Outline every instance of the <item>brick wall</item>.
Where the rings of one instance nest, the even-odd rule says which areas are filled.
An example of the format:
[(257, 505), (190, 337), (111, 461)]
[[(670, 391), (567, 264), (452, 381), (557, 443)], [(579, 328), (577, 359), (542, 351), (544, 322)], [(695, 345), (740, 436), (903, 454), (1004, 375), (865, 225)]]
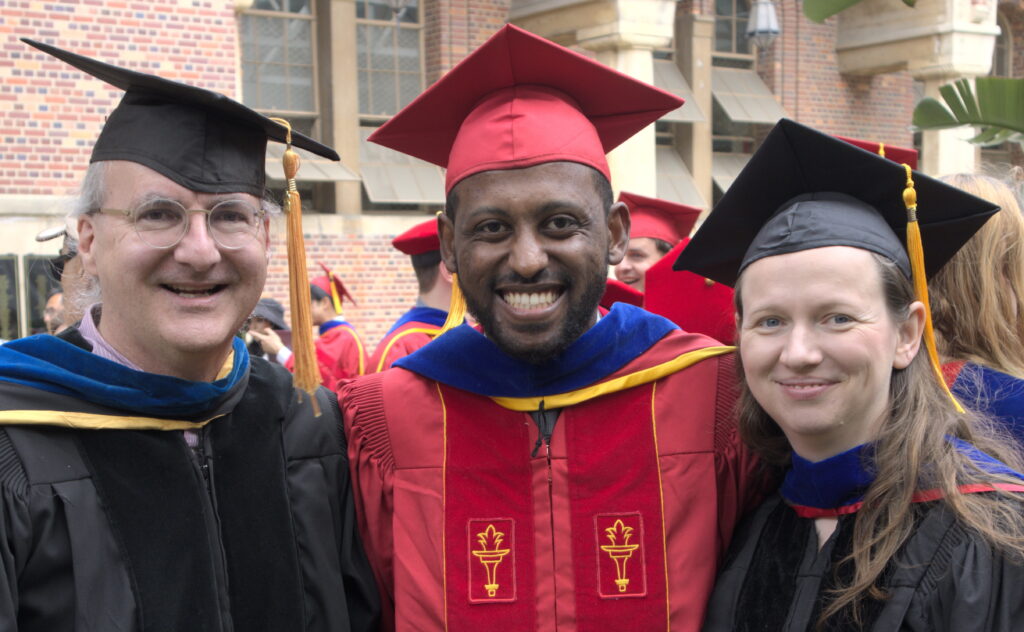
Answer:
[[(305, 233), (309, 278), (322, 275), (323, 271), (317, 264), (321, 261), (341, 277), (348, 291), (355, 298), (356, 304), (343, 302), (344, 316), (357, 328), (369, 355), (398, 317), (414, 304), (417, 294), (417, 285), (408, 257), (394, 250), (390, 243), (393, 235), (373, 235)], [(283, 226), (274, 232), (272, 242), (273, 255), (270, 262), (265, 294), (279, 300), (287, 309), (289, 305), (286, 249)], [(290, 322), (290, 310), (285, 315)]]
[(914, 105), (913, 80), (906, 71), (865, 77), (841, 75), (838, 71), (835, 49), (837, 18), (833, 17), (820, 24), (808, 20), (803, 14), (799, 0), (782, 0), (776, 4), (782, 32), (772, 48), (760, 54), (757, 69), (793, 119), (826, 132), (910, 147), (913, 135), (909, 129)]
[(64, 0), (55, 3), (32, 0), (0, 0), (0, 194), (43, 195), (66, 193), (77, 186), (106, 113), (120, 100), (121, 92), (18, 41), (21, 36), (35, 39), (116, 64), (188, 82), (231, 95), (236, 95), (237, 31), (232, 2), (223, 0)]
[(1024, 9), (1018, 1), (1000, 3), (999, 8), (1000, 15), (1005, 19), (1009, 26), (1012, 51), (1011, 56), (1012, 63), (1011, 76), (1016, 77), (1024, 77)]
[(485, 41), (497, 30), (507, 22), (510, 0), (426, 0), (424, 8), (425, 65), (427, 82), (432, 83)]

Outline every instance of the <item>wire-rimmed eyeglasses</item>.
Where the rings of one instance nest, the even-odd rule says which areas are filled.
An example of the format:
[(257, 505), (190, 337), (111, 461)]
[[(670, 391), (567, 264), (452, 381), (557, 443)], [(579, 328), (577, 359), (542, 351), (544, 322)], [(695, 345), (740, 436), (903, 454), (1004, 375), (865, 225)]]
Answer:
[(130, 221), (141, 240), (151, 247), (162, 249), (172, 248), (182, 240), (189, 228), (191, 213), (201, 213), (205, 215), (210, 235), (219, 246), (233, 250), (245, 247), (260, 233), (265, 212), (245, 200), (231, 199), (220, 201), (210, 209), (187, 209), (177, 201), (162, 198), (147, 201), (132, 209), (99, 208), (95, 212), (123, 216)]

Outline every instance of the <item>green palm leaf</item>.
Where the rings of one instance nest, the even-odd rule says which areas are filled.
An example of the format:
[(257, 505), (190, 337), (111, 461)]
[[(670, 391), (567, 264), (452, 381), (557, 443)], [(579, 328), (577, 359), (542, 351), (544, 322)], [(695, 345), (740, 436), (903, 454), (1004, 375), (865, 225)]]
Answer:
[(916, 107), (913, 114), (913, 125), (920, 130), (931, 130), (946, 129), (969, 125), (979, 128), (978, 134), (968, 141), (983, 146), (997, 145), (1007, 141), (1024, 144), (1024, 79), (1016, 79), (996, 77), (981, 77), (976, 80), (977, 96), (973, 93), (970, 82), (965, 78), (939, 88), (944, 105), (934, 98), (925, 98)]
[[(805, 16), (811, 20), (820, 23), (826, 19), (860, 2), (862, 0), (804, 0), (803, 5), (803, 11)], [(909, 7), (915, 6), (916, 0), (902, 0), (903, 3)]]

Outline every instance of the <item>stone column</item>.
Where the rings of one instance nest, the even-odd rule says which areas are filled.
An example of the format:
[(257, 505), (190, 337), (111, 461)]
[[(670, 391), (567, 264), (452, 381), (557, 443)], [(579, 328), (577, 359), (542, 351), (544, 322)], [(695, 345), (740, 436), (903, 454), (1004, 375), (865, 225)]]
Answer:
[[(977, 133), (974, 127), (966, 127), (929, 131), (922, 131), (921, 160), (919, 168), (922, 172), (936, 177), (956, 173), (973, 173), (980, 162), (980, 149), (966, 141)], [(939, 93), (939, 88), (964, 77), (953, 74), (930, 74), (923, 77), (914, 77), (924, 83), (924, 96), (933, 98), (944, 104), (944, 101)]]
[[(359, 173), (359, 120), (357, 91), (358, 77), (355, 24), (356, 9), (354, 0), (330, 0), (329, 14), (331, 38), (329, 42), (318, 41), (319, 51), (330, 53), (330, 80), (328, 86), (332, 92), (330, 96), (332, 125), (332, 138), (325, 140), (334, 147), (340, 156), (342, 164), (354, 173)], [(359, 216), (362, 206), (361, 181), (335, 183), (335, 213)]]
[(713, 16), (687, 13), (679, 13), (676, 18), (676, 62), (692, 90), (697, 107), (705, 114), (705, 121), (676, 125), (676, 148), (690, 171), (696, 187), (710, 207), (713, 197), (712, 162), (712, 55), (714, 40), (714, 20)]
[[(652, 197), (657, 197), (657, 177), (655, 143), (655, 126), (652, 124), (640, 131), (608, 154), (608, 161), (612, 177), (612, 185), (616, 194), (624, 190)], [(597, 44), (597, 60), (610, 67), (647, 83), (653, 83), (653, 56), (651, 47), (639, 47), (618, 39), (613, 45), (595, 42), (579, 42), (587, 48)]]
[[(672, 42), (676, 1), (672, 0), (513, 0), (510, 4), (510, 21), (536, 34), (568, 47), (578, 46), (591, 52), (599, 62), (642, 81), (653, 83), (653, 49), (670, 46)], [(626, 190), (643, 195), (657, 196), (657, 179), (654, 124), (652, 124), (611, 152), (608, 157), (614, 191)]]

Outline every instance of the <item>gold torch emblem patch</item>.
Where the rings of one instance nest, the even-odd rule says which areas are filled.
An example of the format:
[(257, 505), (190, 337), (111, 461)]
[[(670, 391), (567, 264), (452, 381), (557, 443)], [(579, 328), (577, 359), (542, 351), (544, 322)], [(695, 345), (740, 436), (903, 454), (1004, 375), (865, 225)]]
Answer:
[(514, 521), (510, 519), (495, 519), (491, 520), (469, 520), (469, 534), (471, 541), (471, 548), (469, 597), (471, 602), (506, 602), (515, 600), (514, 545)]
[(638, 597), (646, 594), (646, 580), (645, 563), (642, 544), (644, 535), (642, 519), (639, 513), (631, 514), (605, 514), (595, 516), (595, 527), (599, 551), (599, 591), (602, 598)]

